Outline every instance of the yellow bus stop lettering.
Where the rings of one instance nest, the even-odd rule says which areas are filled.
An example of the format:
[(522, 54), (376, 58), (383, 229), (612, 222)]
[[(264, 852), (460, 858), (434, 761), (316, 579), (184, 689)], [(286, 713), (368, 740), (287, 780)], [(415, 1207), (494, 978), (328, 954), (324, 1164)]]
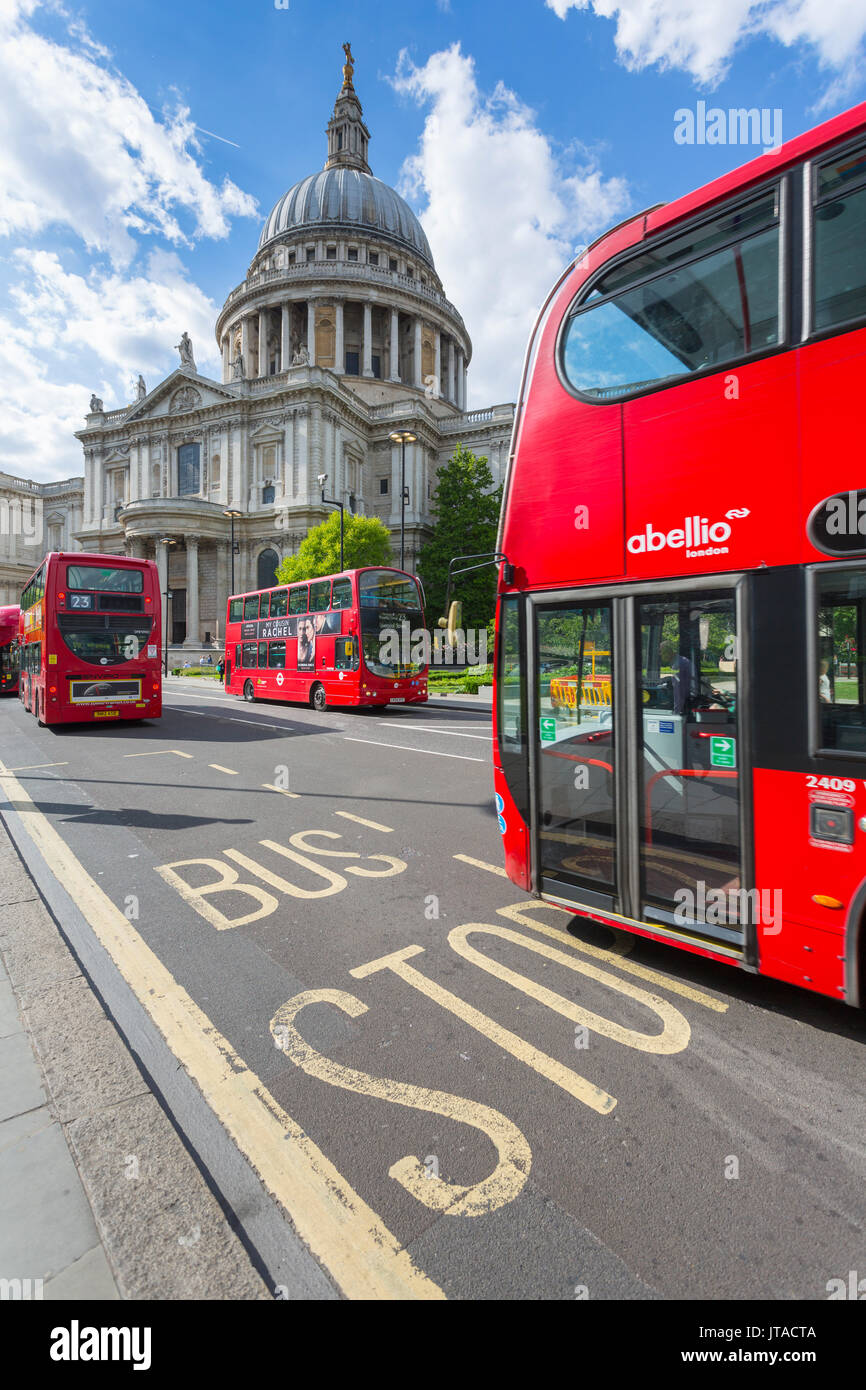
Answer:
[[(214, 859), (202, 858), (176, 862), (162, 866), (156, 866), (156, 871), (169, 885), (174, 887), (185, 901), (219, 931), (250, 923), (268, 915), (277, 910), (278, 900), (256, 885), (239, 881), (237, 871)], [(258, 910), (235, 918), (230, 918), (220, 911), (209, 899), (226, 891), (243, 894), (254, 899), (259, 905)], [(216, 880), (201, 887), (192, 887), (174, 870), (193, 865), (202, 865), (213, 869), (219, 876)]]
[(531, 1166), (531, 1150), (521, 1131), (506, 1117), (491, 1107), (440, 1091), (370, 1075), (327, 1058), (307, 1043), (296, 1028), (295, 1019), (304, 1008), (314, 1003), (330, 1003), (353, 1019), (367, 1012), (367, 1006), (347, 992), (330, 989), (305, 991), (287, 1002), (273, 1018), (269, 1027), (277, 1045), (305, 1073), (338, 1087), (363, 1095), (435, 1114), (472, 1126), (486, 1135), (497, 1149), (498, 1161), (491, 1175), (473, 1186), (463, 1186), (440, 1179), (431, 1181), (427, 1167), (415, 1156), (404, 1157), (391, 1166), (388, 1174), (416, 1199), (432, 1210), (456, 1216), (475, 1216), (490, 1213), (512, 1201), (523, 1188)]
[(410, 946), (349, 971), (354, 978), (360, 979), (388, 968), (402, 979), (540, 1074), (592, 1109), (603, 1114), (611, 1112), (617, 1101), (606, 1092), (489, 1018), (464, 1000), (438, 985), (406, 963), (408, 959), (424, 952), (421, 946)]

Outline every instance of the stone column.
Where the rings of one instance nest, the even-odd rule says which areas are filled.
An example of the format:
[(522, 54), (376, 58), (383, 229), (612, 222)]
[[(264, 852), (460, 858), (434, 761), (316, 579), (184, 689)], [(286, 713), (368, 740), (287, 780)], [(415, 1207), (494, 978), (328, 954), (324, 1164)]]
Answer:
[(258, 317), (258, 367), (257, 376), (262, 377), (268, 376), (268, 358), (267, 329), (268, 315), (266, 310), (260, 310)]
[(453, 339), (449, 338), (448, 345), (448, 381), (447, 394), (449, 401), (456, 404), (455, 365), (455, 349)]
[(222, 358), (223, 384), (228, 383), (232, 376), (230, 346), (230, 341), (231, 337), (230, 333), (226, 333), (222, 341)]
[(284, 303), (281, 307), (281, 346), (280, 369), (283, 373), (291, 366), (290, 321), (290, 304)]
[(285, 499), (293, 496), (294, 425), (293, 415), (290, 411), (284, 425), (283, 459), (282, 466), (281, 497)]
[(307, 306), (307, 339), (308, 359), (310, 365), (315, 365), (316, 358), (315, 353), (315, 302), (308, 299)]
[(155, 543), (156, 561), (158, 573), (161, 615), (160, 632), (160, 646), (164, 640), (166, 616), (165, 612), (168, 602), (165, 596), (168, 586), (167, 580), (168, 574), (167, 550), (171, 547), (161, 544), (158, 538)]
[(464, 363), (462, 377), (462, 407), (465, 412), (469, 406), (468, 387), (468, 365)]
[(441, 339), (441, 332), (437, 327), (434, 331), (434, 342), (435, 354), (434, 359), (435, 393), (437, 398), (442, 395), (442, 382), (441, 378), (442, 368)]
[(100, 454), (94, 454), (93, 464), (92, 493), (93, 513), (95, 521), (100, 528), (103, 522), (104, 502), (104, 472), (101, 452)]
[(399, 363), (399, 317), (397, 309), (392, 309), (390, 325), (390, 348), (389, 381), (400, 382)]
[(457, 352), (456, 375), (456, 403), (461, 411), (465, 409), (464, 400), (464, 362), (463, 353), (459, 348)]
[(372, 364), (372, 305), (366, 301), (363, 306), (363, 362), (362, 373), (364, 377), (369, 378), (373, 377)]
[(256, 376), (251, 356), (250, 334), (249, 332), (250, 320), (249, 316), (244, 316), (241, 322), (241, 352), (244, 364), (244, 368), (247, 379)]
[(188, 535), (186, 539), (187, 555), (187, 633), (183, 646), (188, 647), (200, 647), (198, 550), (199, 544), (198, 537)]
[(345, 373), (344, 321), (344, 302), (338, 299), (335, 303), (335, 335), (334, 370), (341, 375)]
[(413, 377), (413, 382), (414, 386), (419, 388), (423, 386), (422, 375), (422, 323), (420, 318), (416, 317), (414, 321)]

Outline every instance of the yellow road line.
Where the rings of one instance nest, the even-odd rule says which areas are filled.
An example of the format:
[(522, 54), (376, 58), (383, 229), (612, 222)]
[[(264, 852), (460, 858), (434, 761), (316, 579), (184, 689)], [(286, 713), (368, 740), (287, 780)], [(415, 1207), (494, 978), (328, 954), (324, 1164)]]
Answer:
[(260, 784), (266, 789), (272, 790), (290, 798), (300, 799), (300, 794), (292, 792), (286, 789), (278, 787), (273, 784)]
[(162, 963), (134, 927), (89, 874), (13, 775), (0, 770), (0, 786), (10, 801), (24, 803), (21, 822), (51, 872), (73, 898), (95, 934), (229, 1134), (254, 1167), (268, 1191), (283, 1205), (299, 1234), (349, 1298), (360, 1299), (444, 1299), (444, 1292), (415, 1265), (408, 1253), (305, 1132), (281, 1107)]
[(217, 764), (209, 764), (209, 767), (229, 775), (239, 775), (237, 771)]
[(371, 828), (387, 833), (393, 833), (393, 828), (385, 826), (372, 820), (366, 819), (344, 811), (336, 811), (334, 814), (343, 818), (350, 820), (366, 827)]
[(508, 877), (505, 869), (500, 866), (490, 864), (484, 861), (462, 854), (454, 854), (454, 858), (469, 865), (483, 869), (502, 877)]
[(69, 765), (68, 761), (63, 762), (57, 762), (34, 765), (28, 765), (24, 767), (15, 768), (8, 771), (15, 773), (30, 770), (34, 770), (59, 766), (64, 766)]
[(188, 759), (192, 759), (193, 755), (174, 749), (158, 750), (150, 752), (134, 753), (122, 755), (127, 758), (149, 756), (157, 756), (167, 754), (171, 754)]

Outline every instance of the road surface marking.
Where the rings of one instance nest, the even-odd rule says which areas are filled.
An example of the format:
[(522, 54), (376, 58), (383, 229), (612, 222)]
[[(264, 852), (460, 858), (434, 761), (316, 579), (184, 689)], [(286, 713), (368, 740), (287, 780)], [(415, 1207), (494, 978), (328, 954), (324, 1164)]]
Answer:
[(0, 786), (10, 801), (28, 802), (32, 809), (20, 819), (46, 866), (71, 897), (125, 979), (240, 1150), (258, 1174), (264, 1186), (286, 1210), (299, 1235), (349, 1298), (369, 1300), (444, 1299), (444, 1292), (414, 1264), (407, 1251), (300, 1126), (284, 1110), (157, 957), (131, 923), (90, 876), (17, 779), (0, 767)]
[(523, 1134), (511, 1120), (491, 1107), (441, 1091), (371, 1075), (336, 1062), (315, 1050), (295, 1028), (295, 1016), (311, 1004), (329, 1003), (354, 1019), (367, 1012), (367, 1006), (355, 997), (340, 990), (318, 989), (299, 993), (279, 1010), (269, 1025), (276, 1044), (303, 1071), (329, 1084), (366, 1096), (442, 1116), (471, 1126), (486, 1135), (498, 1152), (497, 1166), (489, 1177), (469, 1187), (432, 1177), (418, 1158), (410, 1154), (389, 1167), (389, 1176), (428, 1208), (454, 1216), (486, 1215), (515, 1199), (524, 1186), (531, 1167), (531, 1150)]
[[(216, 859), (198, 858), (153, 867), (169, 886), (173, 886), (187, 904), (218, 930), (222, 931), (258, 920), (275, 912), (279, 905), (277, 899), (254, 884), (239, 881), (237, 871)], [(223, 892), (229, 892), (250, 897), (259, 904), (258, 910), (230, 919), (209, 901), (210, 897)], [(216, 871), (221, 877), (198, 887), (191, 886), (176, 871), (179, 867), (202, 865)]]
[(407, 751), (434, 756), (442, 756), (462, 760), (482, 762), (486, 762), (488, 759), (470, 757), (449, 753), (437, 752), (433, 750), (422, 750), (400, 745), (395, 745), (378, 741), (345, 736), (344, 741), (349, 741), (396, 749), (400, 751)]
[(300, 799), (301, 794), (290, 791), (284, 788), (280, 788), (273, 784), (261, 784), (263, 788), (271, 790), (290, 798)]
[(408, 964), (407, 959), (425, 951), (423, 947), (412, 945), (349, 971), (351, 976), (360, 979), (389, 968), (399, 977), (535, 1071), (598, 1113), (608, 1114), (616, 1106), (616, 1099), (600, 1088), (480, 1012), (463, 999), (446, 990)]
[(335, 815), (342, 817), (369, 828), (372, 828), (387, 833), (393, 833), (393, 828), (385, 826), (381, 824), (344, 811), (335, 811)]
[(217, 764), (209, 764), (209, 767), (229, 775), (239, 775), (237, 771)]
[(503, 877), (507, 877), (506, 871), (503, 867), (491, 864), (481, 860), (462, 854), (456, 854), (452, 857), (460, 861)]
[(31, 765), (7, 770), (11, 773), (16, 773), (28, 770), (36, 770), (38, 769), (69, 765), (68, 761), (64, 762), (59, 762), (47, 763), (36, 765)]
[(167, 750), (155, 750), (151, 752), (132, 753), (121, 756), (128, 758), (147, 756), (158, 756), (168, 754), (172, 754), (187, 759), (192, 759), (194, 756), (187, 753), (176, 749), (169, 749)]
[[(502, 926), (472, 923), (453, 928), (448, 937), (449, 946), (460, 956), (566, 1018), (616, 1042), (644, 1052), (669, 1055), (683, 1051), (690, 1040), (690, 1025), (682, 1013), (667, 1001), (615, 976), (608, 971), (569, 956), (559, 949)], [(617, 1024), (573, 1003), (558, 993), (509, 968), (470, 945), (466, 939), (470, 933), (496, 937), (516, 944), (560, 964), (636, 1001), (655, 1013), (662, 1022), (661, 1033), (648, 1034)]]
[[(535, 902), (528, 902), (497, 909), (497, 914), (533, 929), (597, 959), (606, 961), (621, 970), (720, 1013), (726, 1012), (729, 1006), (727, 1002), (721, 1001), (699, 989), (669, 977), (624, 957), (619, 953), (621, 945), (609, 950), (588, 943), (563, 930), (536, 921), (527, 915), (527, 911), (542, 908), (565, 912), (570, 917), (574, 915), (554, 904)], [(642, 938), (633, 933), (622, 933), (627, 939), (622, 944), (631, 946)]]
[[(418, 732), (434, 732), (445, 736), (469, 738), (490, 741), (492, 733), (480, 734), (458, 732), (437, 726), (418, 723), (413, 724), (412, 721), (405, 721), (403, 726), (412, 728)], [(383, 725), (389, 725), (393, 727), (396, 721), (384, 720), (379, 722)]]

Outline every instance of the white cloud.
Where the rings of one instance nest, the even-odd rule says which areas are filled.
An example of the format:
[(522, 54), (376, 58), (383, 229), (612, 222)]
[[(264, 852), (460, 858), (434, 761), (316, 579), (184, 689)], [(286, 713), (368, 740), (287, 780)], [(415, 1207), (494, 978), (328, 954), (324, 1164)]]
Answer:
[(40, 479), (81, 474), (84, 461), (72, 432), (83, 427), (91, 391), (104, 398), (106, 409), (120, 408), (134, 399), (134, 382), (141, 371), (152, 388), (178, 363), (172, 348), (186, 328), (193, 339), (198, 369), (219, 373), (219, 360), (212, 329), (218, 307), (191, 282), (175, 252), (154, 249), (148, 257), (145, 272), (131, 276), (121, 272), (94, 270), (86, 277), (66, 271), (57, 253), (17, 251), (13, 258), (22, 275), (10, 296), (15, 313), (0, 320), (0, 377), (13, 385), (0, 410), (0, 457), (4, 470)]
[(577, 247), (624, 214), (629, 199), (624, 179), (603, 177), (595, 162), (586, 156), (563, 161), (536, 122), (535, 113), (500, 82), (490, 97), (478, 90), (473, 60), (456, 45), (432, 55), (423, 67), (414, 66), (405, 53), (401, 54), (394, 87), (428, 109), (418, 152), (405, 162), (401, 187), (408, 196), (427, 199), (421, 218), (447, 295), (463, 314), (475, 349), (470, 374), (471, 403), (475, 406), (513, 399), (528, 335), (544, 296)]
[[(36, 250), (13, 245), (5, 260), (12, 273), (0, 315), (0, 468), (41, 480), (82, 473), (83, 459), (73, 431), (82, 427), (92, 391), (104, 399), (107, 410), (134, 399), (133, 383), (141, 371), (152, 387), (178, 363), (172, 347), (185, 329), (191, 333), (200, 370), (220, 375), (212, 329), (217, 307), (193, 281), (173, 247), (192, 247), (199, 238), (224, 238), (232, 217), (256, 215), (256, 201), (227, 179), (218, 186), (203, 173), (190, 112), (181, 106), (159, 121), (130, 82), (112, 67), (111, 55), (58, 0), (0, 0), (0, 236), (37, 242)], [(45, 8), (67, 25), (63, 42), (44, 37), (27, 22)], [(68, 269), (74, 252), (77, 270)]]
[(196, 159), (197, 145), (189, 111), (182, 106), (159, 122), (131, 83), (110, 67), (106, 50), (90, 38), (78, 20), (69, 23), (70, 44), (61, 44), (39, 34), (27, 21), (39, 7), (38, 0), (2, 0), (0, 7), (0, 234), (36, 233), (51, 225), (69, 225), (91, 250), (108, 251), (117, 265), (129, 264), (135, 255), (138, 235), (157, 234), (176, 244), (190, 244), (195, 237), (225, 237), (231, 216), (255, 216), (256, 201), (226, 178), (219, 187), (207, 179)]
[(569, 0), (545, 0), (548, 7), (564, 20), (571, 9), (584, 10), (591, 8), (596, 15), (616, 22), (615, 43), (620, 59), (632, 70), (654, 65), (684, 69), (702, 84), (715, 84), (724, 76), (737, 45), (758, 35), (770, 36), (789, 48), (802, 43), (813, 48), (822, 67), (840, 70), (846, 75), (841, 87), (852, 79), (861, 62), (866, 31), (866, 0), (699, 0)]

